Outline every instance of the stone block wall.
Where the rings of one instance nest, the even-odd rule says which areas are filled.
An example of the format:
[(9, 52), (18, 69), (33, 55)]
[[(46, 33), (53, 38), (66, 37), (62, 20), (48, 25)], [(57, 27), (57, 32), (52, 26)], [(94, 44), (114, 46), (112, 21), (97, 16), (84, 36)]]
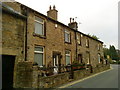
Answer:
[[(25, 61), (27, 62), (20, 62), (17, 64), (16, 73), (16, 77), (15, 88), (51, 88), (67, 83), (71, 81), (70, 77), (71, 73), (67, 72), (65, 72), (63, 73), (50, 76), (42, 77), (40, 75), (40, 71), (38, 67), (39, 66), (33, 66), (32, 62)], [(96, 73), (101, 72), (110, 68), (110, 65), (103, 65), (95, 68), (93, 68), (93, 72), (91, 73), (90, 69), (86, 69), (82, 70), (73, 71), (73, 79), (71, 80), (76, 80), (81, 79)]]
[(93, 72), (91, 73), (90, 69), (86, 70), (87, 69), (83, 70), (80, 70), (74, 71), (74, 78), (75, 80), (83, 78), (91, 75), (97, 73), (110, 69), (110, 65), (101, 65), (103, 66), (93, 68)]
[(51, 76), (39, 78), (38, 87), (40, 88), (44, 88), (42, 87), (46, 88), (49, 88), (57, 86), (65, 83), (69, 82), (69, 73), (61, 73), (63, 74), (59, 74)]
[(31, 88), (32, 87), (33, 77), (33, 72), (32, 63), (30, 62), (18, 62), (16, 69), (16, 79), (15, 86), (13, 87), (18, 88), (24, 88), (22, 87), (27, 88)]
[(0, 47), (0, 50), (2, 50), (2, 54), (1, 52), (0, 54), (5, 55), (10, 55), (15, 56), (15, 60), (14, 71), (13, 82), (15, 86), (17, 76), (16, 73), (16, 69), (18, 61), (23, 61), (25, 56), (24, 57), (25, 53), (25, 34), (26, 26), (25, 19), (24, 19), (13, 14), (5, 11), (6, 10), (2, 10), (2, 47)]
[[(27, 34), (28, 38), (27, 47), (27, 60), (34, 62), (34, 47), (36, 46), (40, 46), (44, 47), (44, 57), (43, 64), (46, 66), (51, 63), (53, 66), (53, 51), (58, 52), (60, 52), (62, 56), (61, 60), (61, 64), (64, 64), (64, 66), (66, 62), (65, 61), (65, 50), (70, 50), (71, 52), (71, 64), (74, 61), (75, 57), (75, 52), (76, 46), (75, 39), (75, 35), (74, 31), (67, 27), (63, 26), (62, 25), (51, 20), (46, 18), (46, 17), (43, 16), (38, 13), (33, 11), (29, 11), (28, 15)], [(40, 35), (35, 34), (35, 24), (34, 26), (35, 20), (35, 16), (36, 16), (44, 20), (45, 24), (46, 22), (45, 26), (46, 30), (45, 28), (46, 35), (42, 37), (40, 37)], [(64, 33), (65, 29), (69, 31), (71, 35), (71, 42), (70, 44), (66, 43), (65, 42), (64, 37)], [(55, 24), (57, 24), (57, 26), (55, 29)]]
[(93, 73), (96, 73), (104, 71), (108, 69), (110, 69), (110, 65), (109, 64), (107, 65), (103, 65), (93, 68)]
[(80, 79), (90, 75), (90, 70), (85, 70), (87, 69), (83, 70), (74, 71), (74, 79), (77, 80), (75, 79)]

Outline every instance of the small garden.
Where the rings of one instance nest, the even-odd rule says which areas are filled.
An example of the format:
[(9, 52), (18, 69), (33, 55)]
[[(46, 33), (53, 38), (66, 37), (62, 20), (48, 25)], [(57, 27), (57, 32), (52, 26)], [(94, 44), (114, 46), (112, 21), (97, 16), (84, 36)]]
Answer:
[[(47, 67), (44, 65), (41, 67), (39, 67), (37, 63), (34, 63), (33, 66), (37, 66), (41, 77), (54, 75), (57, 74), (68, 72), (73, 72), (74, 71), (87, 69), (91, 69), (92, 66), (90, 64), (80, 63), (76, 60), (77, 61), (73, 61), (72, 64), (66, 65), (67, 66), (61, 65), (56, 67), (52, 66)], [(57, 70), (57, 72), (54, 71)]]
[(77, 61), (73, 61), (72, 66), (73, 71), (86, 69), (85, 64), (86, 63), (80, 63)]

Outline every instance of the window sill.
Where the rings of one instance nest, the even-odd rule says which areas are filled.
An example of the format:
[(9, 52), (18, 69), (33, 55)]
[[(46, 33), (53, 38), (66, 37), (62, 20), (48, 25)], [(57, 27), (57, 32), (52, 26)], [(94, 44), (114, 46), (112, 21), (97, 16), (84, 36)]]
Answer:
[(66, 42), (64, 43), (71, 44), (71, 42), (70, 42)]
[(46, 36), (37, 34), (35, 33), (33, 33), (33, 36), (38, 37), (45, 39), (46, 39)]

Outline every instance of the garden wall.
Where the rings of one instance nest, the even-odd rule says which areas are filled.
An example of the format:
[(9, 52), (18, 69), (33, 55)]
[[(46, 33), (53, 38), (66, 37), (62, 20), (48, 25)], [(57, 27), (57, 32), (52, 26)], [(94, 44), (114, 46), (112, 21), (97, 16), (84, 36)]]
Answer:
[(43, 77), (38, 79), (38, 87), (41, 88), (43, 87), (46, 88), (54, 87), (65, 83), (69, 82), (69, 73), (61, 73), (63, 74), (52, 75), (54, 76)]
[(96, 73), (104, 71), (108, 69), (110, 69), (110, 65), (109, 64), (107, 65), (103, 65), (93, 68), (93, 73)]
[(93, 68), (91, 69), (93, 70), (88, 69), (78, 70), (71, 72), (65, 72), (63, 73), (50, 76), (42, 76), (40, 71), (38, 67), (39, 66), (32, 66), (34, 65), (30, 62), (19, 62), (17, 66), (16, 78), (16, 82), (14, 84), (15, 86), (13, 87), (18, 88), (50, 88), (55, 87), (61, 85), (65, 83), (67, 83), (71, 81), (70, 77), (71, 77), (72, 74), (73, 76), (72, 82), (73, 80), (77, 80), (91, 75), (102, 71), (106, 70), (110, 68), (110, 65), (103, 65)]
[(91, 75), (90, 70), (89, 70), (83, 69), (85, 70), (80, 70), (74, 71), (73, 76), (74, 74), (74, 79), (77, 80), (75, 79), (80, 79), (90, 75), (90, 73)]
[(83, 78), (91, 75), (97, 73), (104, 71), (108, 69), (110, 69), (110, 65), (103, 65), (93, 68), (92, 69), (92, 73), (90, 69), (85, 70), (87, 69), (81, 70), (74, 71), (73, 76), (74, 74), (74, 78), (75, 80)]

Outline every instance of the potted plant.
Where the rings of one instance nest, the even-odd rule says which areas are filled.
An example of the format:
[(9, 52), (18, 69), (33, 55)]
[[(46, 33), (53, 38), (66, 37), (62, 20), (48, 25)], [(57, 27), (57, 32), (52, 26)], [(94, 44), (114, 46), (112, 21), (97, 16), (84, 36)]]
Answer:
[(78, 65), (79, 67), (78, 63), (80, 63), (76, 60), (74, 60), (72, 64), (72, 69), (74, 70), (78, 70)]

